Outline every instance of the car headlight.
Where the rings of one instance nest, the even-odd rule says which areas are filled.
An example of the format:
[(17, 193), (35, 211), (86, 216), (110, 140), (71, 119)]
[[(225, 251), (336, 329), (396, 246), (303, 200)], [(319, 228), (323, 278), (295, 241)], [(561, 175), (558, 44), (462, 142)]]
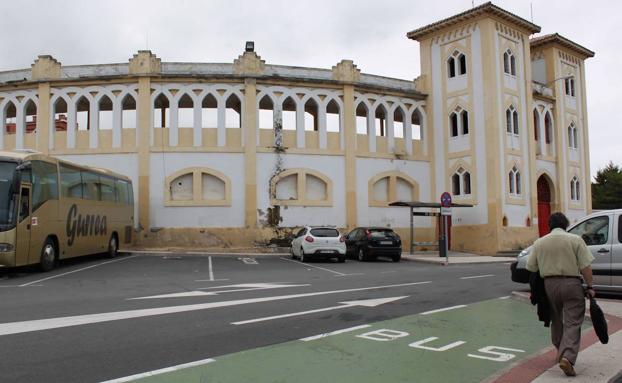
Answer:
[(523, 250), (519, 253), (518, 258), (521, 258), (526, 256), (529, 255), (529, 251), (530, 250), (526, 249), (524, 250)]
[(0, 243), (0, 252), (9, 252), (13, 250), (14, 248), (14, 246), (8, 243)]

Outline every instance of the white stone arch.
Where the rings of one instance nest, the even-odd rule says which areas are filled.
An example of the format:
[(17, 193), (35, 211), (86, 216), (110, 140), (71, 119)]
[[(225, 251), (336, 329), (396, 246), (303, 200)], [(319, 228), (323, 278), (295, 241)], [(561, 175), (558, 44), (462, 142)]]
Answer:
[[(0, 104), (0, 126), (1, 130), (0, 135), (0, 149), (4, 149), (4, 136), (6, 132), (6, 111), (9, 104), (11, 104), (15, 107), (16, 113), (16, 133), (15, 145), (18, 150), (24, 148), (24, 136), (26, 128), (26, 120), (25, 122), (26, 112), (25, 107), (32, 101), (38, 111), (39, 106), (37, 94), (37, 90), (23, 90), (13, 92), (0, 93), (0, 97), (3, 98)], [(38, 128), (35, 133), (38, 135)]]
[(139, 107), (137, 87), (126, 87), (112, 90), (120, 90), (120, 93), (112, 100), (113, 104), (113, 147), (120, 147), (122, 144), (122, 131), (124, 123), (123, 120), (123, 102), (127, 96), (131, 96), (134, 100), (136, 107), (136, 136), (135, 142), (139, 143), (139, 131), (138, 127), (139, 113)]
[(430, 133), (428, 131), (427, 115), (424, 108), (426, 104), (419, 102), (415, 102), (408, 110), (408, 114), (407, 118), (408, 124), (408, 130), (405, 125), (405, 139), (410, 140), (411, 144), (407, 146), (407, 153), (412, 156), (412, 125), (411, 127), (413, 115), (417, 113), (419, 117), (420, 127), (420, 140), (422, 144), (421, 146), (423, 149), (423, 155), (428, 155), (428, 149), (427, 138)]

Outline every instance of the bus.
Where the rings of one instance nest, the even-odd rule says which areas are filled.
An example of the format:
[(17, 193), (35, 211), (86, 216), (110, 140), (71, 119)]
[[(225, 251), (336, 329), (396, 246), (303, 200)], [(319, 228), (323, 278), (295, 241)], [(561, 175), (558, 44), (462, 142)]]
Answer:
[(117, 255), (121, 244), (131, 244), (134, 221), (134, 202), (132, 184), (128, 177), (103, 169), (78, 165), (36, 152), (26, 151), (0, 152), (0, 267), (13, 267), (37, 264), (42, 271), (50, 271), (62, 259), (97, 253), (107, 253), (111, 258)]

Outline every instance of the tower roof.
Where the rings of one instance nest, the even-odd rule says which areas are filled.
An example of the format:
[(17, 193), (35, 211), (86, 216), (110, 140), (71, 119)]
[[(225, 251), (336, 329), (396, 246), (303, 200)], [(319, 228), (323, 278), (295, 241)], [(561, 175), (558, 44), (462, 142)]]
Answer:
[(540, 32), (541, 27), (528, 21), (489, 2), (453, 16), (428, 25), (414, 30), (407, 33), (407, 38), (415, 40), (419, 40), (423, 37), (439, 31), (443, 29), (483, 15), (490, 15), (513, 23), (532, 33)]
[(558, 44), (565, 48), (570, 50), (577, 54), (584, 59), (594, 57), (595, 53), (592, 51), (564, 37), (557, 33), (533, 37), (530, 41), (530, 45), (532, 49), (544, 46), (551, 44)]

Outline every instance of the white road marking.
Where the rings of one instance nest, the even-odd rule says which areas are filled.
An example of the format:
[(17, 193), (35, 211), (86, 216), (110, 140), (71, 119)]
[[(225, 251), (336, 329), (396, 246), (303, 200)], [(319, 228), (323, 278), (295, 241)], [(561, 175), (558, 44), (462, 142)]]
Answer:
[(486, 275), (479, 275), (473, 276), (463, 277), (459, 278), (463, 280), (470, 279), (482, 278), (495, 276), (492, 274), (488, 274)]
[(355, 331), (357, 330), (371, 327), (372, 326), (367, 324), (365, 325), (361, 325), (348, 328), (334, 331), (317, 335), (304, 338), (299, 339), (305, 342), (323, 338), (334, 335)]
[(212, 257), (210, 256), (208, 257), (209, 271), (209, 279), (210, 281), (214, 281), (214, 276), (212, 264)]
[(291, 259), (281, 257), (280, 259), (296, 263), (318, 269), (326, 271), (342, 276), (347, 275), (336, 271), (321, 267), (317, 266)]
[(201, 280), (195, 280), (195, 282), (210, 282), (223, 281), (227, 281), (231, 280), (227, 278), (225, 279), (215, 279), (211, 280), (207, 279)]
[(256, 258), (238, 258), (238, 259), (243, 261), (243, 263), (247, 264), (251, 264), (256, 265), (259, 263), (254, 259)]
[(375, 286), (359, 288), (316, 292), (246, 299), (176, 306), (103, 313), (64, 317), (5, 323), (0, 324), (0, 336), (5, 335), (60, 328), (119, 320), (177, 313), (241, 305), (299, 298), (344, 293), (350, 292), (385, 289), (387, 288), (411, 286), (430, 283), (430, 281)]
[(366, 275), (363, 273), (346, 273), (348, 274), (334, 275), (334, 277), (354, 276), (355, 275)]
[[(281, 284), (259, 283), (254, 284), (246, 284), (232, 285), (229, 287), (243, 287), (241, 288), (228, 290), (204, 292), (205, 291), (189, 291), (177, 293), (164, 294), (152, 296), (129, 298), (126, 300), (140, 300), (145, 299), (168, 298), (190, 297), (203, 296), (214, 296), (223, 293), (236, 292), (271, 289), (277, 288), (298, 287), (309, 286), (309, 284)], [(218, 288), (219, 287), (209, 287), (200, 289), (198, 290)], [(220, 287), (226, 287), (225, 285)]]
[(511, 298), (511, 296), (502, 296), (504, 297), (500, 297), (497, 299), (504, 300)]
[(429, 311), (421, 313), (420, 315), (428, 315), (441, 312), (447, 311), (455, 309), (467, 307), (466, 305), (456, 305), (458, 306), (454, 306), (438, 309)]
[(183, 369), (202, 365), (214, 362), (216, 360), (209, 358), (211, 359), (206, 359), (188, 363), (178, 365), (148, 372), (133, 375), (121, 378), (106, 381), (100, 383), (122, 383), (129, 382), (166, 373), (172, 372)]
[(32, 285), (41, 282), (55, 278), (82, 271), (96, 267), (111, 263), (127, 260), (136, 257), (136, 255), (126, 257), (112, 260), (82, 268), (59, 274), (48, 277), (42, 279), (19, 285), (19, 287), (24, 287)]
[(394, 297), (353, 301), (339, 302), (341, 306), (336, 306), (293, 313), (260, 318), (242, 321), (232, 322), (233, 325), (240, 325), (265, 321), (309, 314), (334, 310), (357, 306), (370, 307), (374, 307), (408, 297), (409, 296), (402, 296), (398, 297)]

